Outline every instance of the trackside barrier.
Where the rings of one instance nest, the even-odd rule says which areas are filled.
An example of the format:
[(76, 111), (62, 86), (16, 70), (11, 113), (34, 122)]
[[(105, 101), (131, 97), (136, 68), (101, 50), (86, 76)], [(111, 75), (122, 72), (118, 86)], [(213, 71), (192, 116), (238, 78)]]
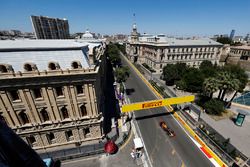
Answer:
[[(209, 155), (213, 157), (215, 161), (220, 165), (218, 166), (225, 167), (229, 167), (211, 150), (201, 139), (185, 121), (175, 112), (173, 115), (178, 121), (187, 131), (193, 138), (194, 139), (202, 146), (202, 151)], [(154, 88), (145, 78), (133, 64), (125, 57), (124, 57), (125, 59), (130, 65), (134, 70), (140, 77), (149, 88), (154, 92), (157, 97), (162, 99), (163, 98)], [(168, 109), (170, 109), (170, 111), (166, 110), (169, 112), (173, 111), (173, 108), (171, 106), (167, 106)]]

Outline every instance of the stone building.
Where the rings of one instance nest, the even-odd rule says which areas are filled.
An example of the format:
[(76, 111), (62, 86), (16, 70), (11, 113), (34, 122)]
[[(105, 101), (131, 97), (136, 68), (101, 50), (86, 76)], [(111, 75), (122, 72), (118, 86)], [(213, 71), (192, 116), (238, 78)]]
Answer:
[(228, 58), (227, 56), (226, 63), (229, 64), (238, 64), (244, 69), (248, 71), (250, 71), (250, 46), (245, 45), (243, 46), (235, 46), (230, 47), (230, 52), (228, 54)]
[(162, 72), (162, 69), (166, 64), (185, 63), (190, 66), (199, 67), (200, 63), (205, 60), (210, 60), (213, 64), (217, 63), (218, 65), (221, 53), (221, 49), (223, 45), (210, 39), (179, 39), (166, 37), (165, 35), (161, 34), (155, 36), (146, 34), (140, 35), (137, 31), (136, 25), (134, 23), (133, 29), (127, 43), (126, 47), (126, 51), (131, 60), (135, 62), (144, 63), (148, 64), (152, 68), (157, 72)]
[(54, 148), (59, 146), (72, 145), (79, 145), (98, 140), (103, 136), (102, 129), (102, 114), (104, 107), (102, 102), (104, 97), (102, 89), (105, 87), (105, 78), (103, 78), (105, 71), (105, 57), (103, 56), (105, 49), (105, 45), (101, 42), (96, 41), (92, 43), (87, 43), (82, 41), (64, 40), (18, 40), (14, 41), (0, 41), (0, 118), (4, 120), (13, 130), (35, 149), (39, 151), (48, 148)]

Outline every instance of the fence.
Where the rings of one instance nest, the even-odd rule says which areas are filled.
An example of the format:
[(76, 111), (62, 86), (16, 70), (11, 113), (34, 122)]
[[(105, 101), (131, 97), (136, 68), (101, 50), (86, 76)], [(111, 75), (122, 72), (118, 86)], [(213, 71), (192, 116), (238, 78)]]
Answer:
[(231, 164), (236, 161), (236, 157), (240, 158), (242, 161), (246, 161), (247, 159), (247, 157), (243, 154), (235, 147), (230, 143), (230, 139), (226, 139), (214, 129), (203, 120), (201, 118), (199, 121), (200, 126), (201, 125), (203, 125), (202, 129), (201, 126), (196, 128), (196, 132), (209, 146), (214, 152), (228, 164)]

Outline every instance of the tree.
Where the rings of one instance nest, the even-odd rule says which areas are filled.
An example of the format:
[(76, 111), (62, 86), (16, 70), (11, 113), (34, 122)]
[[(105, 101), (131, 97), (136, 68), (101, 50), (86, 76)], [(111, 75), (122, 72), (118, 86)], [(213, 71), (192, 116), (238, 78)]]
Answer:
[(208, 94), (210, 99), (213, 97), (213, 93), (217, 91), (219, 88), (219, 84), (217, 79), (213, 77), (211, 77), (206, 79), (205, 79), (203, 83), (203, 89), (206, 95), (207, 94)]
[(204, 104), (204, 106), (206, 113), (211, 114), (217, 115), (221, 115), (221, 114), (224, 110), (224, 106), (223, 102), (220, 101), (216, 99), (212, 99), (208, 101)]
[(166, 65), (163, 69), (163, 75), (162, 73), (163, 77), (163, 80), (165, 80), (167, 86), (168, 85), (174, 85), (174, 83), (178, 76), (178, 72), (175, 65), (173, 64), (170, 64)]
[(218, 39), (217, 37), (217, 42), (224, 44), (232, 44), (233, 42), (230, 38), (226, 37), (219, 37)]
[(116, 69), (115, 72), (116, 81), (119, 83), (125, 82), (129, 76), (130, 74), (129, 68), (125, 66), (126, 67), (121, 67)]
[(202, 61), (200, 65), (199, 69), (204, 70), (202, 69), (212, 68), (213, 66), (212, 62), (208, 60), (204, 60), (206, 61)]
[(109, 58), (111, 63), (115, 66), (119, 64), (120, 64), (121, 60), (120, 56), (120, 52), (117, 46), (111, 43), (111, 45), (110, 43), (107, 47), (107, 54)]
[(188, 69), (187, 71), (184, 75), (182, 79), (182, 82), (184, 82), (186, 87), (183, 89), (191, 92), (202, 92), (202, 88), (204, 80), (204, 76), (199, 69), (193, 68)]
[(163, 69), (163, 81), (164, 79), (167, 85), (173, 85), (177, 83), (175, 82), (181, 80), (181, 79), (185, 73), (185, 72), (187, 68), (185, 63), (179, 63), (175, 64), (170, 64), (166, 65)]
[(227, 71), (231, 73), (235, 78), (239, 80), (239, 82), (238, 89), (235, 89), (235, 92), (233, 96), (230, 100), (231, 103), (235, 97), (239, 91), (240, 92), (242, 93), (248, 82), (248, 77), (244, 70), (238, 65), (227, 65), (222, 69), (225, 71)]

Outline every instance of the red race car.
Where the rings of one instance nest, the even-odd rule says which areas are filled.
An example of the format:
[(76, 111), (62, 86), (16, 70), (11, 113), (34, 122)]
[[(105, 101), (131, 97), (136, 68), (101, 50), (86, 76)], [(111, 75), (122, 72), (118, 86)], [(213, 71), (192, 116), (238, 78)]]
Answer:
[(160, 123), (160, 127), (166, 132), (169, 137), (174, 137), (175, 135), (174, 131), (170, 129), (164, 121), (161, 121)]

